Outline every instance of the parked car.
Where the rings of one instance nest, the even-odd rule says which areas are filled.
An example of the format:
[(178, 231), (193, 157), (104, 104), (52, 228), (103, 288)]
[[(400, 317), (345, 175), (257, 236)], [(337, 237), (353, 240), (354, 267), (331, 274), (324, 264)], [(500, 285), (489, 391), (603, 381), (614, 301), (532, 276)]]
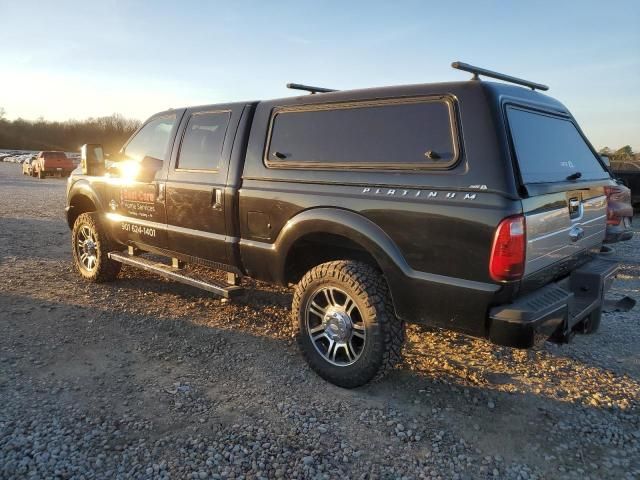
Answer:
[(58, 151), (43, 151), (38, 153), (33, 168), (34, 175), (41, 179), (45, 178), (47, 176), (56, 176), (67, 177), (75, 168), (75, 166), (71, 160), (67, 158), (64, 152)]
[[(606, 234), (606, 189), (615, 183), (568, 109), (560, 102), (539, 92), (543, 85), (456, 62), (453, 67), (474, 73), (471, 81), (341, 91), (290, 84), (315, 94), (255, 102), (244, 102), (173, 109), (153, 115), (124, 145), (117, 163), (106, 171), (100, 146), (85, 146), (82, 170), (74, 172), (68, 184), (66, 209), (74, 267), (82, 278), (93, 283), (114, 280), (125, 263), (229, 298), (243, 291), (238, 279), (244, 275), (279, 285), (294, 285), (292, 317), (300, 350), (312, 369), (325, 379), (343, 387), (356, 387), (380, 375), (400, 360), (406, 321), (438, 326), (486, 338), (500, 345), (527, 348), (546, 339), (568, 342), (574, 331), (591, 334), (599, 328), (604, 296), (617, 272), (617, 263), (598, 254)], [(227, 271), (227, 283), (204, 281), (184, 273), (183, 261)], [(526, 86), (479, 81), (478, 74)], [(144, 255), (148, 252), (165, 257), (165, 263)]]
[(618, 179), (631, 190), (631, 202), (634, 208), (640, 208), (640, 164), (634, 162), (629, 161), (625, 162), (612, 162), (611, 166), (611, 170), (614, 176)]
[(33, 155), (28, 158), (22, 163), (22, 171), (23, 175), (26, 175), (33, 176), (33, 165), (35, 162), (36, 157), (37, 156)]
[(616, 185), (606, 186), (605, 191), (607, 198), (607, 228), (604, 243), (613, 243), (630, 240), (633, 236), (632, 220), (633, 218), (633, 208), (631, 202), (631, 190), (620, 182)]
[(66, 153), (67, 156), (77, 168), (78, 165), (80, 165), (81, 159), (80, 154), (78, 153)]

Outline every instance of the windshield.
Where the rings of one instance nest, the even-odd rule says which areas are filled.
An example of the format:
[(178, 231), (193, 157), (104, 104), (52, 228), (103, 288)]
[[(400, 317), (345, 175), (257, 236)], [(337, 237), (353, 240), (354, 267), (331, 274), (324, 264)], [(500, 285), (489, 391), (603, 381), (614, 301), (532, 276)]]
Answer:
[(536, 183), (559, 182), (569, 180), (592, 180), (609, 178), (609, 174), (603, 167), (571, 120), (510, 106), (506, 109), (512, 139), (523, 182), (528, 183)]

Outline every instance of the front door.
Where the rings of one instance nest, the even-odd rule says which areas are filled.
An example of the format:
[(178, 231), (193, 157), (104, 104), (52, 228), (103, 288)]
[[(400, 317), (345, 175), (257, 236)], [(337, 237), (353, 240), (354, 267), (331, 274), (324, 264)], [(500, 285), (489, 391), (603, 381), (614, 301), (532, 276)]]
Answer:
[[(144, 248), (148, 246), (163, 249), (167, 247), (165, 196), (164, 190), (169, 156), (179, 121), (183, 111), (171, 111), (156, 115), (146, 122), (122, 149), (119, 161), (110, 168), (114, 173), (107, 182), (106, 215), (114, 238), (125, 244), (133, 244)], [(152, 178), (143, 180), (139, 170), (143, 157), (152, 157), (162, 161), (161, 166)]]
[(180, 142), (173, 156), (166, 183), (166, 203), (168, 242), (170, 250), (217, 264), (229, 264), (226, 252), (225, 201), (225, 189), (230, 155), (236, 126), (239, 116), (237, 108), (223, 106), (191, 108), (185, 114), (180, 131)]

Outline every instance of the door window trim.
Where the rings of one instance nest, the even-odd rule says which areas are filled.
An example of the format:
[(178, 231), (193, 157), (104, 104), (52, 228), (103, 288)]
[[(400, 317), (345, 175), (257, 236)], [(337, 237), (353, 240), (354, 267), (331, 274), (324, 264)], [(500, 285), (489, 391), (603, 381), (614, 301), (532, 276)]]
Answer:
[[(388, 99), (366, 100), (317, 104), (290, 105), (275, 107), (272, 111), (267, 132), (267, 140), (263, 154), (263, 162), (266, 167), (272, 169), (338, 170), (366, 170), (389, 171), (400, 170), (404, 171), (445, 170), (451, 170), (459, 164), (462, 154), (457, 103), (454, 97), (447, 95), (432, 95), (416, 97), (401, 97)], [(269, 159), (273, 130), (276, 117), (280, 114), (362, 108), (392, 105), (431, 103), (441, 102), (447, 105), (449, 113), (449, 121), (453, 151), (453, 158), (446, 162), (405, 163), (397, 162), (372, 162), (350, 163), (315, 162), (294, 162), (274, 161)]]
[(164, 158), (159, 159), (166, 163), (168, 157), (170, 157), (170, 153), (173, 145), (172, 140), (175, 139), (175, 134), (181, 119), (181, 115), (178, 114), (178, 110), (175, 111), (169, 111), (156, 114), (149, 118), (132, 134), (120, 150), (120, 154), (126, 155), (126, 150), (128, 146), (139, 133), (150, 123), (158, 119), (174, 117), (175, 121), (169, 134), (169, 139), (164, 154)]
[[(175, 161), (173, 164), (173, 171), (177, 172), (194, 173), (219, 173), (220, 169), (220, 164), (223, 159), (224, 148), (227, 141), (227, 135), (233, 112), (231, 109), (223, 109), (221, 110), (216, 110), (196, 111), (189, 113), (181, 133), (180, 140), (177, 151)], [(228, 113), (228, 119), (224, 134), (224, 138), (222, 143), (222, 147), (220, 153), (220, 160), (216, 168), (207, 169), (179, 168), (179, 162), (182, 151), (183, 142), (187, 132), (189, 123), (193, 116), (209, 114), (217, 114), (220, 113)]]

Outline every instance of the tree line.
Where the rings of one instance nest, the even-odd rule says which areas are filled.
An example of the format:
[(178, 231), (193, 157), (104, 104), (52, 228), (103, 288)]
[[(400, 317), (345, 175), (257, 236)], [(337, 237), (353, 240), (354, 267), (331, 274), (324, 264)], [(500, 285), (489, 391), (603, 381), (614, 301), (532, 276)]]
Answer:
[(0, 108), (0, 149), (33, 150), (58, 150), (70, 152), (77, 152), (84, 143), (101, 143), (106, 153), (115, 153), (121, 148), (123, 144), (140, 125), (141, 121), (127, 118), (119, 114), (82, 120), (48, 121), (41, 118), (37, 120), (27, 120), (20, 118), (13, 120), (6, 120), (4, 109)]
[(616, 150), (606, 147), (600, 149), (599, 154), (608, 156), (612, 163), (622, 163), (627, 162), (636, 163), (640, 163), (640, 152), (634, 152), (630, 144)]
[[(101, 143), (106, 153), (114, 153), (118, 151), (126, 140), (134, 133), (141, 124), (139, 120), (129, 119), (119, 114), (82, 120), (52, 121), (47, 121), (41, 118), (34, 121), (19, 118), (11, 121), (6, 119), (4, 109), (0, 106), (0, 149), (33, 150), (48, 150), (79, 151), (82, 144), (89, 143)], [(602, 148), (598, 153), (609, 156), (610, 160), (617, 163), (628, 162), (640, 163), (640, 153), (633, 151), (631, 146), (627, 145), (616, 150), (606, 147)]]

